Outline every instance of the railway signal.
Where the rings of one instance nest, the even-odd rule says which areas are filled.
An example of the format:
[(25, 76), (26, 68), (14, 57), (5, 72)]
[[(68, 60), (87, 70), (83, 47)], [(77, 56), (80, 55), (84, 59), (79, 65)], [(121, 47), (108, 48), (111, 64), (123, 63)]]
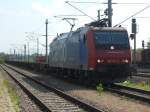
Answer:
[(110, 28), (111, 26), (112, 28), (112, 0), (108, 0), (108, 16), (109, 24), (108, 22)]
[(134, 36), (133, 35), (134, 39), (133, 37), (134, 41), (134, 48), (133, 59), (133, 63), (135, 66), (136, 62), (136, 38), (137, 28), (136, 19), (134, 17), (132, 20), (132, 25), (131, 23), (132, 27), (132, 33)]
[(143, 50), (145, 46), (145, 43), (143, 39), (142, 41), (142, 46)]
[(135, 34), (133, 33), (132, 34), (131, 32), (130, 37), (132, 41), (135, 37)]

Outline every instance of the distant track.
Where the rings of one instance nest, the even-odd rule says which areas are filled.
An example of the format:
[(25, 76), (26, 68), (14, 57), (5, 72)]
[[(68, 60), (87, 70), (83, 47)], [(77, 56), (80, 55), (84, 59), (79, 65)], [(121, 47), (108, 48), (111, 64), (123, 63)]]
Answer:
[(35, 104), (39, 106), (41, 110), (47, 112), (51, 112), (47, 106), (43, 103), (35, 96), (33, 96), (35, 95), (31, 93), (33, 92), (31, 92), (21, 83), (13, 76), (12, 75), (8, 70), (8, 68), (7, 70), (4, 66), (0, 65), (1, 68), (13, 79), (16, 83), (16, 84), (20, 86), (22, 90), (26, 93), (31, 100), (35, 102)]
[(143, 77), (150, 78), (150, 73), (146, 72), (137, 72), (139, 73), (132, 75), (134, 76)]
[(112, 92), (122, 95), (124, 95), (128, 97), (133, 98), (137, 100), (143, 101), (149, 103), (150, 103), (150, 91), (147, 91), (139, 89), (132, 88), (120, 85), (114, 84), (113, 83), (110, 87), (106, 87), (105, 89)]
[[(98, 112), (104, 112), (103, 110), (97, 109), (97, 108), (90, 105), (75, 98), (55, 88), (51, 87), (50, 86), (43, 83), (33, 78), (28, 76), (21, 72), (9, 66), (5, 65), (6, 66), (2, 65), (4, 66), (1, 65), (1, 66), (13, 79), (18, 82), (19, 85), (24, 86), (24, 85), (20, 83), (22, 82), (17, 81), (19, 79), (16, 79), (13, 75), (12, 77), (11, 71), (15, 72), (23, 77), (24, 77), (32, 82), (36, 83), (38, 86), (39, 88), (40, 86), (50, 92), (49, 94), (53, 94), (53, 95), (55, 98), (46, 100), (48, 99), (47, 98), (47, 97), (42, 95), (42, 98), (39, 98), (35, 95), (31, 93), (33, 92), (29, 93), (30, 92), (26, 87), (22, 87), (28, 91), (27, 93), (32, 96), (30, 97), (35, 100), (37, 103), (41, 104), (39, 105), (44, 112), (54, 111), (58, 111), (58, 112), (63, 110), (67, 110), (67, 111), (69, 110), (74, 112), (77, 111), (79, 112), (80, 111)], [(55, 107), (56, 108), (50, 108), (49, 104), (45, 104), (51, 102), (53, 102), (54, 101), (55, 103), (55, 99), (57, 104), (55, 104), (51, 105)], [(66, 105), (66, 107), (65, 108), (59, 107), (61, 108), (57, 108), (56, 109), (57, 105), (64, 105), (62, 106)], [(43, 101), (47, 100), (46, 102), (46, 103)], [(47, 101), (49, 100), (54, 100), (52, 101)], [(58, 99), (56, 99), (57, 96)]]

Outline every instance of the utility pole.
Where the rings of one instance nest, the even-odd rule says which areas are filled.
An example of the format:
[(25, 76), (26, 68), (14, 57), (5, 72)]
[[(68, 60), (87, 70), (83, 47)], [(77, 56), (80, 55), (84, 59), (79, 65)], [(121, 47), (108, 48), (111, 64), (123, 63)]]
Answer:
[(29, 42), (27, 43), (28, 47), (28, 64), (29, 62), (30, 53), (29, 48)]
[(136, 35), (135, 33), (134, 44), (134, 66), (136, 63)]
[(17, 48), (18, 53), (17, 54), (17, 59), (19, 62), (19, 55), (20, 57), (19, 52), (19, 50)]
[(26, 61), (26, 43), (24, 46), (24, 61)]
[(13, 58), (14, 62), (16, 57), (16, 52), (14, 48), (14, 60)]
[(46, 52), (45, 50), (46, 55), (45, 53), (46, 59), (46, 64), (48, 64), (48, 48), (47, 50), (48, 46), (48, 20), (47, 18), (45, 23), (46, 25), (46, 50), (45, 48)]
[(112, 27), (112, 0), (108, 0), (108, 22), (109, 20), (108, 24), (110, 24), (107, 26)]
[(23, 61), (23, 49), (22, 48), (20, 49), (21, 55), (21, 61)]
[(37, 56), (39, 56), (39, 39), (37, 37)]
[(19, 60), (18, 55), (18, 50), (16, 48), (16, 60)]
[(98, 16), (98, 21), (100, 21), (100, 10), (98, 10), (98, 15), (97, 18)]

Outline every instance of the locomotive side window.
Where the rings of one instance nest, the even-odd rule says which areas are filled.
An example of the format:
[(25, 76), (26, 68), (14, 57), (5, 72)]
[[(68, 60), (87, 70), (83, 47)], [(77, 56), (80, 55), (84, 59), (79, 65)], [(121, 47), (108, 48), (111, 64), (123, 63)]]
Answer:
[(84, 45), (87, 46), (87, 39), (85, 35), (84, 34), (83, 41)]
[(84, 45), (86, 42), (86, 38), (84, 34), (83, 41)]

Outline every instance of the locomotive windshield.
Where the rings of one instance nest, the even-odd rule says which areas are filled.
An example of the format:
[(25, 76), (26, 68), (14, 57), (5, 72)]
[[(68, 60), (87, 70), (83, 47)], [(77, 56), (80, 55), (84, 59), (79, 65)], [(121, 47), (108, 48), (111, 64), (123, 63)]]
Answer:
[(127, 32), (110, 32), (106, 31), (108, 32), (95, 32), (94, 35), (96, 46), (97, 49), (103, 49), (105, 50), (110, 49), (110, 46), (115, 46), (113, 47), (117, 50), (124, 49), (128, 49), (129, 47), (129, 43), (128, 36)]

